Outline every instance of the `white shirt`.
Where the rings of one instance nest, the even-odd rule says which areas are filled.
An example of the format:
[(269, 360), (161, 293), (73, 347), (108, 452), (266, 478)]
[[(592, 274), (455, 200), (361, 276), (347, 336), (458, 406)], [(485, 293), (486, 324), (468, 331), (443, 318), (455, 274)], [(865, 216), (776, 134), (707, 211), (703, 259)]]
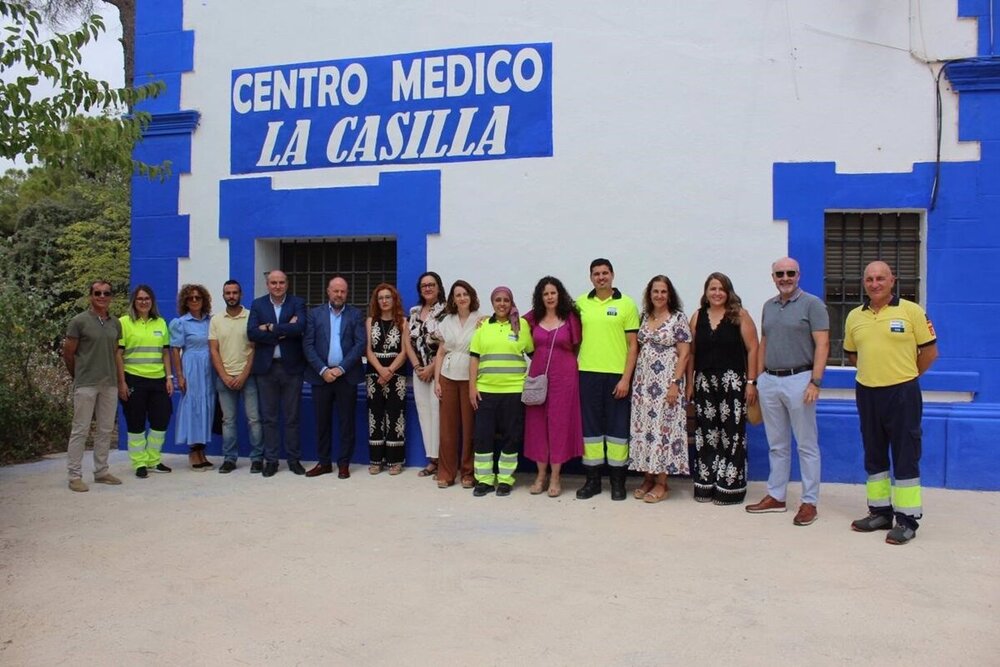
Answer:
[(445, 351), (441, 372), (444, 377), (454, 381), (469, 381), (469, 367), (470, 361), (469, 348), (477, 323), (481, 316), (478, 312), (471, 312), (463, 327), (457, 314), (447, 315), (439, 324), (437, 334), (442, 340), (441, 345)]

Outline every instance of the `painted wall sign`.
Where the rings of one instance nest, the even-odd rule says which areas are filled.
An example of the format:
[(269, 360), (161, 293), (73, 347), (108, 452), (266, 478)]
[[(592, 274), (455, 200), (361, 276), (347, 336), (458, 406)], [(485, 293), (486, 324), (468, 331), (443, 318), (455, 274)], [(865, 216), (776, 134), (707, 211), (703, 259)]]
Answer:
[(233, 70), (231, 86), (231, 172), (236, 174), (283, 170), (385, 164), (412, 164), (552, 156), (551, 43), (472, 47), (404, 54)]

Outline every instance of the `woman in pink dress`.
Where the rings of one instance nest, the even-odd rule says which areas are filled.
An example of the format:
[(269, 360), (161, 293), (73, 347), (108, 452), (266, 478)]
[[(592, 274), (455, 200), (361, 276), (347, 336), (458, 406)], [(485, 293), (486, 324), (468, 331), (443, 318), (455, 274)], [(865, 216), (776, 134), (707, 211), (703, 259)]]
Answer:
[(535, 350), (528, 373), (529, 377), (548, 374), (548, 389), (545, 404), (525, 407), (525, 456), (537, 464), (538, 474), (529, 492), (536, 495), (543, 493), (547, 487), (549, 497), (558, 497), (561, 492), (560, 470), (563, 463), (582, 454), (583, 438), (580, 405), (578, 369), (576, 356), (581, 340), (581, 323), (572, 298), (557, 278), (546, 276), (537, 283), (533, 295), (533, 309), (523, 318), (530, 324)]

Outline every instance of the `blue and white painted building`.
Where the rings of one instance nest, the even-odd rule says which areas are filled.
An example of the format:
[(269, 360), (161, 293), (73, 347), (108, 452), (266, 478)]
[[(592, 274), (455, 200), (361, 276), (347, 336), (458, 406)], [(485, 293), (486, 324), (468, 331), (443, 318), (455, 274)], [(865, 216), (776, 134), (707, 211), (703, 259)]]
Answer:
[[(203, 282), (218, 296), (226, 278), (241, 280), (247, 301), (264, 292), (263, 274), (272, 267), (289, 271), (296, 292), (317, 303), (322, 276), (347, 269), (359, 302), (365, 276), (390, 277), (412, 305), (416, 278), (425, 269), (468, 280), (483, 293), (507, 283), (525, 308), (536, 279), (547, 273), (561, 277), (574, 294), (588, 289), (588, 263), (598, 255), (615, 261), (617, 285), (636, 298), (654, 273), (671, 275), (691, 313), (708, 272), (725, 271), (755, 318), (772, 291), (770, 261), (788, 253), (802, 262), (804, 288), (839, 304), (830, 313), (836, 317), (860, 294), (859, 263), (881, 256), (894, 263), (907, 290), (928, 310), (938, 331), (941, 357), (922, 382), (926, 397), (923, 478), (927, 486), (1000, 490), (1000, 355), (992, 346), (1000, 331), (1000, 0), (711, 1), (694, 3), (600, 2), (451, 3), (432, 0), (369, 3), (243, 0), (138, 0), (136, 78), (165, 81), (166, 93), (144, 106), (154, 118), (135, 156), (147, 162), (172, 161), (173, 177), (163, 183), (137, 179), (133, 188), (132, 280), (152, 284), (167, 309), (180, 283)], [(851, 369), (832, 367), (826, 373), (820, 416), (825, 481), (864, 481)], [(766, 443), (761, 429), (752, 432), (751, 476), (767, 476)], [(301, 421), (305, 450), (312, 451), (313, 427), (308, 394)], [(407, 460), (423, 461), (414, 414)]]

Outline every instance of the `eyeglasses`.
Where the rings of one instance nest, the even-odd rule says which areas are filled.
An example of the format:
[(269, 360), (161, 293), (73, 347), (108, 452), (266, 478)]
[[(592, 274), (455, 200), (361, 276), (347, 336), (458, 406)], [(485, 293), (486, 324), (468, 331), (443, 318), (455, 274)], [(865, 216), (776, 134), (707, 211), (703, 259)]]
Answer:
[(202, 296), (198, 295), (190, 295), (187, 297), (187, 301), (201, 301), (203, 300)]
[(152, 299), (149, 297), (138, 296), (133, 299), (137, 302), (151, 302)]
[(778, 278), (788, 277), (791, 278), (796, 277), (799, 271), (794, 270), (790, 270), (784, 271), (778, 270), (780, 271), (774, 271), (773, 275)]
[(98, 297), (110, 297), (112, 296), (112, 292), (110, 291), (93, 291), (91, 296)]
[(436, 283), (425, 283), (420, 285), (421, 290), (422, 289), (428, 289), (437, 287)]

